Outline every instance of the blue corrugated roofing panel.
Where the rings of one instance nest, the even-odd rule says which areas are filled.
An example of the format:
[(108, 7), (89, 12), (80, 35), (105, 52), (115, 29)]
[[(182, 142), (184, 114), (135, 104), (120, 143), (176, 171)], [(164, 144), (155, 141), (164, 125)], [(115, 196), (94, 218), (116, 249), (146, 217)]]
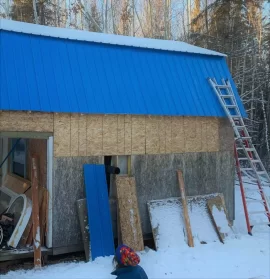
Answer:
[(105, 169), (104, 165), (96, 165), (86, 164), (83, 165), (84, 173), (84, 177), (85, 187), (87, 206), (89, 225), (89, 230), (91, 239), (90, 243), (91, 247), (91, 256), (93, 260), (98, 257), (101, 257), (114, 255), (114, 242), (109, 200), (105, 173)]
[(242, 114), (246, 116), (243, 106), (237, 93), (224, 57), (220, 56), (153, 49), (148, 49), (140, 47), (123, 46), (85, 41), (80, 41), (0, 30), (1, 67), (0, 84), (1, 88), (0, 105), (0, 110), (24, 110), (50, 112), (117, 114), (183, 115), (188, 116), (212, 116), (223, 117), (225, 114), (207, 80), (208, 77), (213, 77), (220, 82), (222, 78), (231, 80)]

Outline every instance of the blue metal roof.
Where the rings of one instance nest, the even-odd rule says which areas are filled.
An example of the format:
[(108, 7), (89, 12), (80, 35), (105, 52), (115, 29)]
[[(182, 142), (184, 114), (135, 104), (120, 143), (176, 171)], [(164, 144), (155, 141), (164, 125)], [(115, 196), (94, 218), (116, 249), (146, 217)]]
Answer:
[(48, 112), (112, 114), (136, 114), (198, 116), (210, 116), (223, 117), (225, 114), (207, 80), (208, 77), (214, 77), (218, 81), (228, 78), (232, 84), (243, 116), (247, 116), (238, 95), (230, 74), (224, 57), (220, 56), (208, 55), (151, 49), (72, 40), (0, 30), (1, 69), (0, 80), (0, 110), (23, 110)]

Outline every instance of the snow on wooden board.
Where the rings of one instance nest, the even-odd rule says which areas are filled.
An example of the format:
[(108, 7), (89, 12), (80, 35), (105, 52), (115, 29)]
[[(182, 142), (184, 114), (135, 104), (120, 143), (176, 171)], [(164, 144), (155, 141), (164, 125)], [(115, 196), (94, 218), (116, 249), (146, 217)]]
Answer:
[(207, 195), (203, 196), (200, 196), (188, 197), (188, 202), (190, 219), (195, 245), (201, 243), (201, 244), (205, 244), (213, 242), (219, 242), (219, 238), (216, 232), (208, 212), (207, 205), (207, 200), (213, 197), (213, 195)]
[(224, 200), (223, 195), (219, 195), (207, 201), (207, 205), (213, 222), (220, 239), (220, 241), (224, 243), (227, 236), (233, 236), (233, 233), (230, 222), (229, 222), (226, 209)]
[[(187, 244), (186, 232), (184, 224), (181, 202), (179, 198), (168, 198), (170, 199), (158, 200), (148, 202), (148, 207), (152, 229), (157, 250), (164, 250), (169, 248), (186, 246)], [(214, 196), (206, 196), (202, 196), (188, 197), (188, 206), (191, 225), (195, 245), (213, 242), (220, 242), (212, 223), (207, 210), (207, 199)]]
[(154, 237), (156, 249), (159, 250), (165, 250), (169, 248), (177, 247), (181, 247), (186, 244), (185, 241), (183, 220), (181, 216), (182, 210), (180, 200), (179, 198), (173, 198), (169, 199), (152, 201), (148, 202), (148, 207), (152, 229)]

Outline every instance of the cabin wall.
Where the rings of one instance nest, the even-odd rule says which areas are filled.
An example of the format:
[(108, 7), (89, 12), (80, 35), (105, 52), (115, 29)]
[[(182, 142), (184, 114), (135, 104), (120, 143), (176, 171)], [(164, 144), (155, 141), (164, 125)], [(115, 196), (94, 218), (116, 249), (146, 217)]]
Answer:
[(102, 158), (97, 156), (93, 157), (64, 157), (54, 158), (53, 167), (53, 193), (52, 202), (53, 206), (52, 210), (53, 222), (53, 247), (57, 247), (77, 245), (82, 243), (76, 201), (79, 199), (85, 198), (83, 171), (83, 164), (97, 164), (102, 163)]
[(177, 177), (177, 170), (183, 170), (186, 192), (187, 196), (192, 196), (208, 194), (219, 192), (224, 194), (230, 220), (234, 219), (234, 163), (233, 153), (229, 151), (213, 152), (172, 154), (152, 155), (136, 155), (132, 156), (132, 168), (136, 181), (138, 200), (142, 224), (143, 233), (151, 233), (150, 221), (147, 208), (147, 201), (152, 200), (161, 199), (180, 196), (180, 192)]
[[(0, 131), (49, 132), (53, 133), (54, 139), (53, 184), (53, 247), (59, 251), (66, 251), (64, 247), (74, 247), (68, 251), (81, 250), (81, 233), (77, 214), (76, 201), (85, 197), (83, 178), (83, 164), (88, 163), (96, 164), (103, 163), (104, 156), (131, 155), (131, 169), (136, 181), (139, 205), (144, 235), (150, 233), (151, 229), (146, 204), (148, 200), (167, 198), (180, 195), (176, 175), (176, 170), (183, 169), (187, 195), (196, 195), (221, 192), (225, 195), (225, 199), (230, 219), (234, 219), (234, 182), (233, 131), (228, 120), (217, 118), (183, 117), (134, 116), (128, 115), (87, 115), (10, 112), (0, 112)], [(115, 205), (112, 201), (112, 217), (115, 222)]]

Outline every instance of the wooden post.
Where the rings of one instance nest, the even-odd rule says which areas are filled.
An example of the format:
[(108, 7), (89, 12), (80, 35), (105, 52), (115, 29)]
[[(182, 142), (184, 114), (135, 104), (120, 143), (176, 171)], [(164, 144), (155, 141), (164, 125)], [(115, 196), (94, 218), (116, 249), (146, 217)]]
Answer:
[(41, 245), (40, 232), (39, 211), (39, 198), (38, 179), (37, 160), (37, 156), (32, 156), (31, 160), (32, 162), (31, 183), (32, 181), (32, 210), (33, 230), (33, 236), (34, 256), (34, 267), (36, 268), (40, 268), (41, 266)]
[(177, 172), (178, 176), (178, 180), (181, 194), (181, 197), (183, 209), (184, 218), (187, 234), (188, 240), (188, 244), (190, 247), (194, 247), (193, 237), (191, 228), (189, 216), (188, 211), (188, 207), (185, 192), (185, 188), (183, 176), (182, 171), (178, 170)]

